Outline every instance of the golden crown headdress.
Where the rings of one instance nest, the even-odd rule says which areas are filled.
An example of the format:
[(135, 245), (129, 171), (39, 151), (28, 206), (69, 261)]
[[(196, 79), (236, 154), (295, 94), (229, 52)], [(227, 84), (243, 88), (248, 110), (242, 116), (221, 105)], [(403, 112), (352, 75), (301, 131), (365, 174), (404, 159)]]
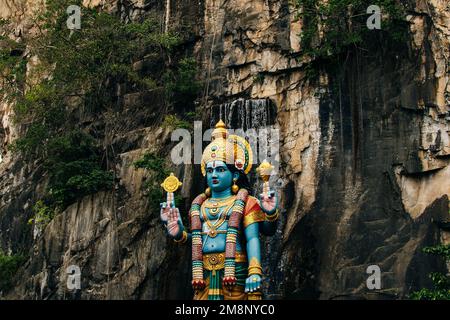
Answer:
[(229, 135), (228, 131), (224, 122), (221, 119), (216, 125), (214, 130), (212, 133), (212, 141), (205, 149), (202, 156), (201, 165), (201, 170), (203, 175), (206, 176), (206, 163), (213, 161), (222, 161), (228, 164), (234, 165), (238, 170), (242, 170), (246, 175), (250, 172), (253, 162), (253, 153), (250, 144), (244, 138), (237, 135)]

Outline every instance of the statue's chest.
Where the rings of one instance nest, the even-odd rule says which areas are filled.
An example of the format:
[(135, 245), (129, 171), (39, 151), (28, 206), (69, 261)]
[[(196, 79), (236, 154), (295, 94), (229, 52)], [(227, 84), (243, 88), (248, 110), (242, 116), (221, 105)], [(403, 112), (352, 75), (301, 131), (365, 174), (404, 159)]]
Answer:
[(202, 222), (213, 222), (213, 223), (218, 221), (223, 220), (227, 221), (229, 218), (231, 214), (232, 210), (231, 205), (230, 207), (224, 206), (221, 207), (213, 208), (202, 207), (201, 213), (200, 217)]
[(228, 221), (232, 210), (229, 208), (225, 207), (223, 208), (219, 208), (216, 210), (209, 208), (204, 208), (201, 215), (202, 225), (202, 234), (209, 236), (211, 238), (215, 238), (220, 235), (225, 236), (227, 232), (228, 226)]
[(222, 232), (224, 232), (227, 228), (229, 218), (232, 212), (232, 208), (234, 203), (234, 199), (233, 198), (223, 201), (206, 201), (201, 207), (201, 211), (200, 218), (202, 222), (203, 228), (202, 226), (203, 231), (208, 233), (209, 235), (213, 237)]

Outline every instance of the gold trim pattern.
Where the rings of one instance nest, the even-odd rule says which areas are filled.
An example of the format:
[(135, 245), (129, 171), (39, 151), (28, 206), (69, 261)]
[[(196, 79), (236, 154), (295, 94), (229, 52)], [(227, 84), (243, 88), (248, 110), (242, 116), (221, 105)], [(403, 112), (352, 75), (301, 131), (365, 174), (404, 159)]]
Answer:
[(209, 209), (221, 208), (220, 207), (226, 206), (234, 202), (236, 197), (237, 196), (233, 195), (229, 197), (224, 199), (220, 199), (214, 200), (213, 198), (209, 198), (204, 202), (205, 203), (201, 206)]
[[(227, 232), (227, 230), (215, 230), (216, 235), (221, 234), (226, 234)], [(200, 233), (203, 235), (210, 235), (210, 232), (206, 232), (204, 231)]]
[(249, 265), (248, 270), (248, 274), (249, 276), (254, 275), (262, 275), (262, 268), (260, 263), (256, 257), (253, 257), (250, 262)]
[(260, 210), (255, 210), (257, 211), (253, 211), (245, 215), (243, 219), (243, 223), (244, 227), (248, 227), (247, 226), (256, 222), (261, 222), (265, 220), (265, 218), (264, 213)]
[(250, 300), (262, 300), (262, 293), (257, 291), (256, 292), (252, 292), (248, 293), (247, 299)]
[[(214, 253), (204, 254), (203, 257), (203, 265), (204, 269), (211, 271), (219, 270), (224, 269), (225, 256), (225, 252), (220, 252), (222, 253)], [(238, 263), (243, 263), (247, 261), (247, 258), (246, 253), (238, 252), (236, 252), (235, 262)]]
[(223, 295), (223, 290), (221, 289), (214, 289), (208, 288), (208, 295)]

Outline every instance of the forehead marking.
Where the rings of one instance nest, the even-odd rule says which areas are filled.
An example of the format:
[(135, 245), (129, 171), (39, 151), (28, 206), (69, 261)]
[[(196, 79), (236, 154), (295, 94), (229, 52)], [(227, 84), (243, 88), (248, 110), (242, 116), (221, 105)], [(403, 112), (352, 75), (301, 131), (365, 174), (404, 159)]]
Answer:
[(217, 160), (213, 160), (215, 161), (208, 162), (206, 166), (206, 168), (211, 168), (226, 167), (226, 164), (221, 161)]

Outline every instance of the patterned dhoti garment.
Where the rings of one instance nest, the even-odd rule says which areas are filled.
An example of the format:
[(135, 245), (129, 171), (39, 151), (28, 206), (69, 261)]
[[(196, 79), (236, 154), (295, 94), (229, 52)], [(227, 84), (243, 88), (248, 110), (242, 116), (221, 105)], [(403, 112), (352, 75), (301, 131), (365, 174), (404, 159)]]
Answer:
[(224, 269), (225, 253), (220, 253), (204, 254), (203, 258), (205, 273), (206, 288), (202, 290), (196, 290), (194, 294), (194, 300), (246, 300), (249, 298), (247, 293), (245, 293), (245, 282), (248, 272), (248, 265), (246, 255), (245, 253), (236, 252), (236, 272), (237, 284), (230, 289), (222, 285), (222, 281), (224, 273)]

